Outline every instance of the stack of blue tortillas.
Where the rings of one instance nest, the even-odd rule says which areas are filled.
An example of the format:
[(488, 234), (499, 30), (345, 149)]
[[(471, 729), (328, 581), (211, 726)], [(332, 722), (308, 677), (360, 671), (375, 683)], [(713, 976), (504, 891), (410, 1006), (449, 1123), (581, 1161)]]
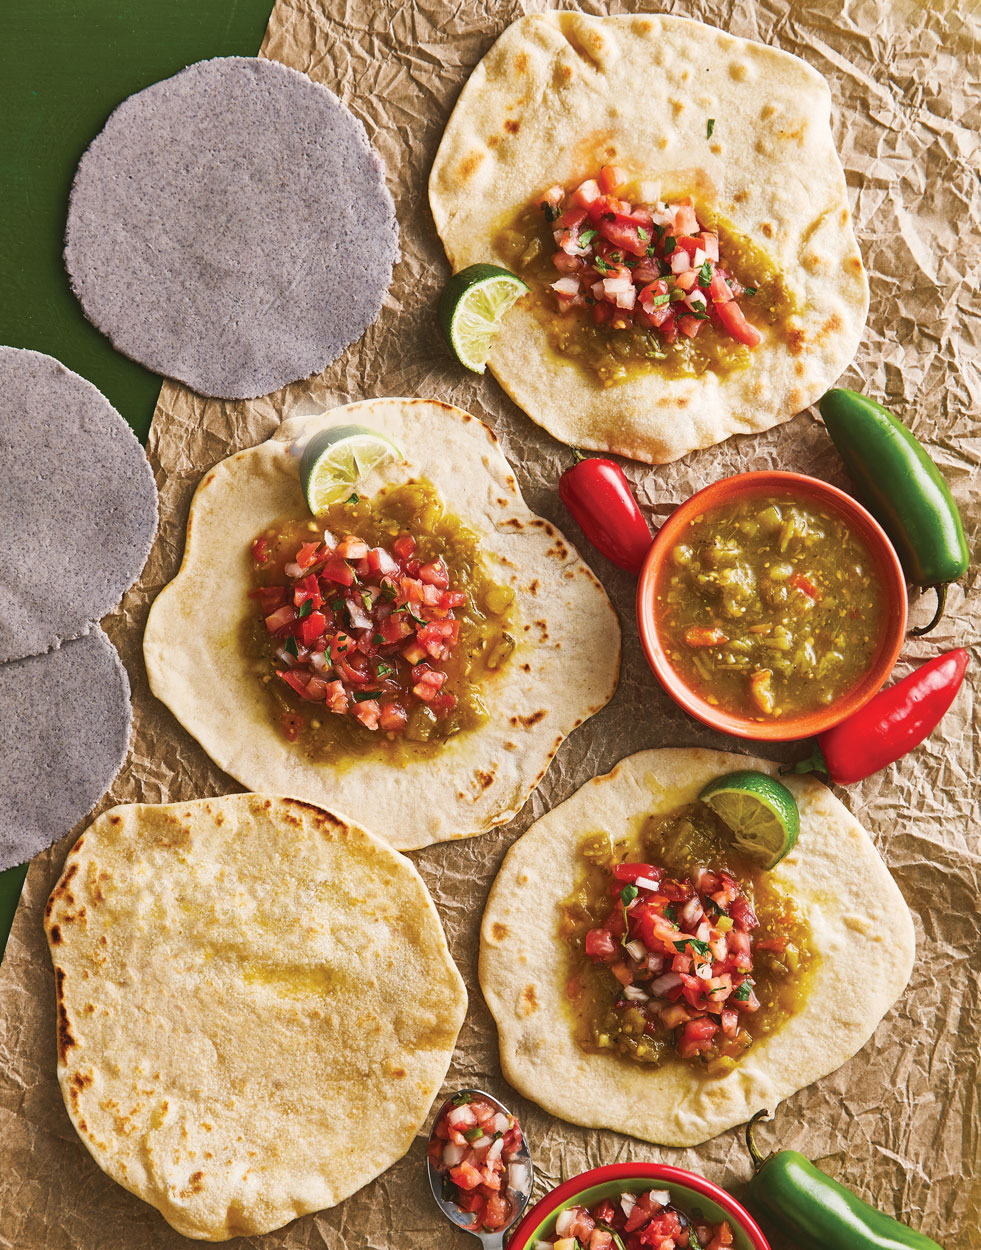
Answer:
[(0, 464), (4, 473), (0, 500), (0, 844), (0, 870), (24, 862), (59, 839), (93, 808), (115, 777), (126, 754), (131, 723), (129, 682), (117, 652), (98, 625), (138, 576), (149, 553), (157, 523), (157, 491), (144, 451), (124, 420), (95, 387), (48, 355), (0, 346)]
[(324, 369), (378, 317), (398, 254), (398, 228), (381, 161), (369, 144), (364, 127), (328, 89), (276, 61), (228, 57), (195, 64), (123, 101), (83, 156), (72, 188), (64, 261), (85, 314), (121, 352), (209, 397), (253, 398)]

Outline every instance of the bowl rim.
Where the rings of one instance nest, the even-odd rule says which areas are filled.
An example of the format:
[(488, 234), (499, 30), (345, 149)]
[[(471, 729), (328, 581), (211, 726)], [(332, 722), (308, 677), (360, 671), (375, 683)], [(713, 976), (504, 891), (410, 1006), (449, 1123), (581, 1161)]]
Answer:
[[(815, 736), (839, 723), (866, 704), (882, 688), (896, 664), (905, 641), (908, 618), (908, 596), (905, 574), (894, 546), (879, 522), (853, 496), (825, 481), (809, 475), (779, 470), (759, 470), (729, 475), (700, 489), (679, 505), (658, 529), (638, 579), (636, 601), (637, 626), (647, 662), (664, 689), (683, 710), (715, 730), (754, 741), (795, 741)], [(886, 599), (886, 620), (880, 647), (864, 679), (826, 708), (798, 714), (770, 723), (763, 723), (711, 706), (688, 686), (668, 663), (658, 632), (655, 591), (666, 554), (674, 538), (694, 514), (734, 497), (769, 491), (780, 490), (823, 501), (837, 510), (864, 540), (876, 562)]]
[(506, 1241), (506, 1250), (529, 1250), (530, 1237), (543, 1222), (575, 1196), (597, 1186), (616, 1181), (660, 1181), (689, 1189), (717, 1204), (739, 1225), (740, 1230), (748, 1236), (755, 1250), (770, 1250), (769, 1244), (761, 1229), (749, 1212), (730, 1194), (703, 1176), (672, 1165), (650, 1162), (635, 1162), (601, 1165), (563, 1181), (528, 1210)]

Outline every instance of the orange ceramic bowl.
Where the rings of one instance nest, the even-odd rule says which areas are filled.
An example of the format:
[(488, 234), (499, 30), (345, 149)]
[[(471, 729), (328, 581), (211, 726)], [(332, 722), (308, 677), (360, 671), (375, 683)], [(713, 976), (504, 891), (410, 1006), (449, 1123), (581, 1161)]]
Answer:
[[(793, 473), (764, 471), (733, 475), (702, 489), (675, 510), (658, 532), (640, 574), (637, 593), (637, 620), (641, 639), (649, 664), (665, 689), (688, 713), (711, 727), (734, 736), (763, 741), (792, 741), (814, 736), (845, 719), (874, 696), (887, 679), (899, 655), (906, 633), (908, 605), (905, 577), (897, 555), (887, 535), (871, 514), (846, 493), (816, 478)], [(668, 661), (656, 600), (670, 553), (694, 518), (719, 506), (755, 496), (773, 496), (779, 494), (833, 509), (865, 544), (873, 558), (885, 602), (884, 623), (878, 646), (865, 676), (827, 707), (763, 722), (720, 709), (689, 687)]]

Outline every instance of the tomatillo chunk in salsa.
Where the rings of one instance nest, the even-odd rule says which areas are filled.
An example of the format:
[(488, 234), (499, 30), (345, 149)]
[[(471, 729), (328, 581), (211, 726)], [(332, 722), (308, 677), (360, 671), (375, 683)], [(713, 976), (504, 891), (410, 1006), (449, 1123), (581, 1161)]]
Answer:
[(757, 245), (737, 232), (707, 207), (696, 206), (691, 195), (664, 193), (612, 166), (572, 187), (553, 186), (497, 234), (496, 247), (532, 289), (526, 301), (546, 329), (550, 348), (607, 387), (653, 369), (673, 378), (748, 367), (765, 331), (784, 334), (797, 307), (777, 268)]
[(829, 507), (784, 496), (754, 496), (725, 503), (694, 517), (667, 560), (655, 592), (667, 661), (686, 685), (708, 703), (730, 713), (762, 722), (825, 708), (857, 685), (873, 664), (881, 646), (885, 627), (885, 599), (871, 551), (840, 514)]
[(675, 1206), (668, 1190), (651, 1189), (640, 1193), (628, 1190), (595, 1203), (591, 1206), (573, 1205), (564, 1208), (556, 1219), (554, 1233), (536, 1243), (532, 1250), (617, 1250), (645, 1250), (652, 1247), (658, 1250), (722, 1250), (735, 1244), (729, 1221), (711, 1222), (697, 1210), (686, 1212)]
[(433, 487), (423, 481), (388, 487), (369, 498), (353, 494), (317, 518), (285, 519), (255, 538), (250, 553), (254, 578), (248, 627), (258, 677), (269, 693), (271, 713), (287, 738), (314, 759), (338, 762), (345, 756), (381, 752), (396, 759), (432, 753), (446, 738), (482, 723), (488, 715), (481, 693), (482, 684), (508, 661), (516, 643), (508, 628), (514, 597), (511, 588), (493, 583), (481, 561), (477, 536), (446, 510)]
[(648, 1065), (690, 1063), (712, 1077), (727, 1074), (756, 1040), (774, 1031), (802, 1005), (813, 960), (809, 927), (792, 900), (758, 864), (736, 855), (730, 831), (704, 803), (694, 803), (648, 821), (637, 844), (600, 835), (585, 838), (580, 848), (580, 869), (575, 892), (564, 902), (560, 931), (568, 952), (567, 994), (578, 1044), (588, 1052), (612, 1051), (629, 1060)]

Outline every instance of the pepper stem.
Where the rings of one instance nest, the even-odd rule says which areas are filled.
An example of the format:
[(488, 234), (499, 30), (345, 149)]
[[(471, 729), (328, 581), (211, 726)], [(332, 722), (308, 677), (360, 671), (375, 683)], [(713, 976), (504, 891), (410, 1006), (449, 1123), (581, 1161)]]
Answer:
[(819, 743), (815, 741), (811, 754), (795, 764), (782, 766), (779, 770), (781, 775), (796, 774), (806, 774), (814, 772), (827, 776), (831, 775)]
[(944, 583), (928, 587), (937, 593), (937, 606), (934, 616), (927, 626), (910, 630), (910, 636), (919, 637), (931, 632), (938, 624), (944, 613), (948, 588), (948, 584)]
[(573, 455), (574, 461), (577, 464), (583, 461), (587, 458), (578, 448), (570, 445), (569, 449)]
[(768, 1118), (770, 1113), (765, 1109), (756, 1113), (747, 1124), (745, 1134), (747, 1144), (753, 1164), (754, 1172), (759, 1172), (765, 1161), (756, 1144), (753, 1131), (756, 1124), (762, 1119)]

